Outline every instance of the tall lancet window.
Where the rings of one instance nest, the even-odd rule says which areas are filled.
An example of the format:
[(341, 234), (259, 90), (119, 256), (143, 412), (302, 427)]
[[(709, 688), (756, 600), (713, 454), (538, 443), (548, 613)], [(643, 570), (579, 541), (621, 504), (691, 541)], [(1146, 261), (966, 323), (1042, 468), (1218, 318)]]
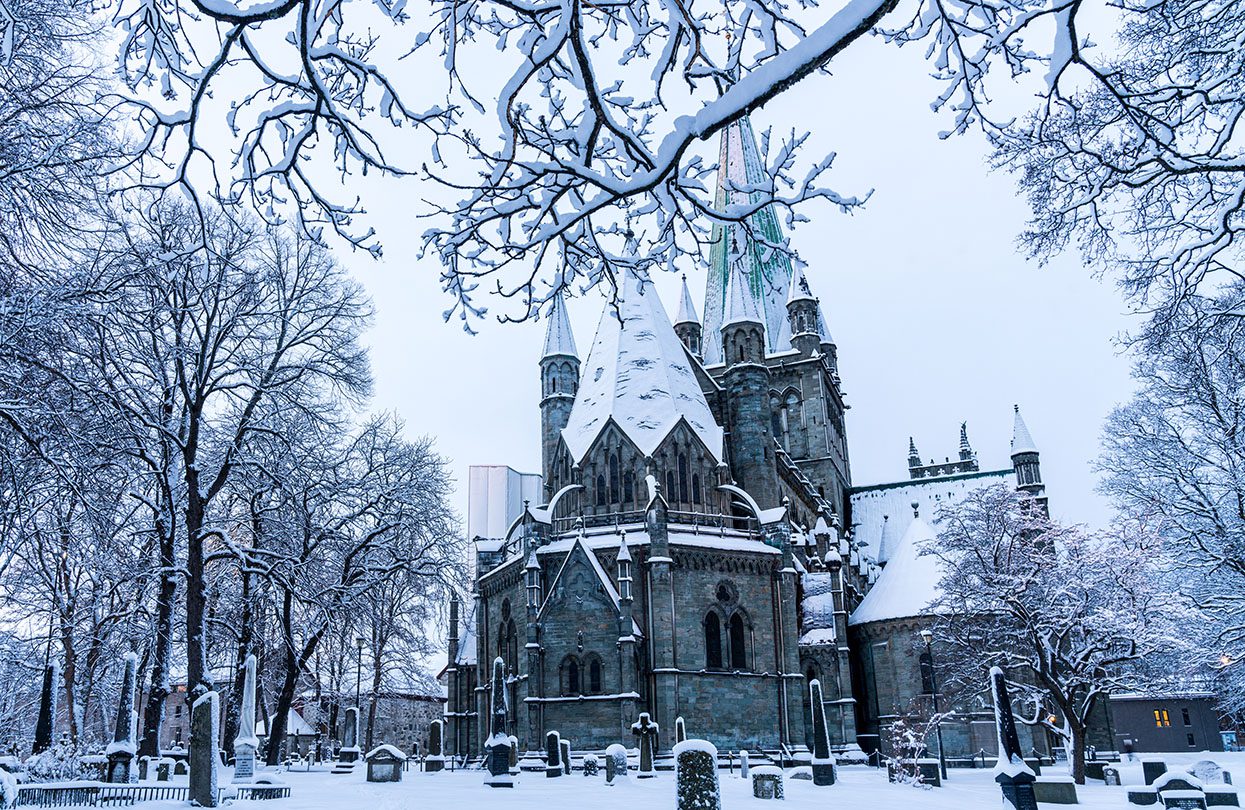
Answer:
[(716, 611), (710, 611), (706, 616), (704, 624), (706, 655), (706, 669), (723, 669), (721, 622)]

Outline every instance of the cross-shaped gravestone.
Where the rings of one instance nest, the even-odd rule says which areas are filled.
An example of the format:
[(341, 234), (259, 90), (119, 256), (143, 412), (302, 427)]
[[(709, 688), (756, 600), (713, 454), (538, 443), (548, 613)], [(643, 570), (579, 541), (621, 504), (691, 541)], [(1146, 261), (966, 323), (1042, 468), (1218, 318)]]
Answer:
[(655, 776), (653, 769), (653, 761), (659, 730), (659, 725), (651, 721), (650, 715), (644, 711), (632, 726), (632, 733), (639, 738), (640, 757), (639, 768), (637, 778), (651, 778)]

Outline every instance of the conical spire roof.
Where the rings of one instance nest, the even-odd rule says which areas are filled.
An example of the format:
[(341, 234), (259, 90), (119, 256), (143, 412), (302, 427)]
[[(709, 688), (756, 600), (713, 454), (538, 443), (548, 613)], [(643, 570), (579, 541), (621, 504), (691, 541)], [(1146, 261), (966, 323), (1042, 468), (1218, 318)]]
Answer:
[(682, 278), (682, 285), (680, 303), (676, 318), (673, 324), (678, 325), (688, 323), (699, 324), (700, 320), (698, 315), (687, 284), (685, 273)]
[(641, 454), (650, 455), (682, 418), (701, 439), (716, 461), (722, 458), (722, 435), (688, 361), (684, 347), (674, 331), (653, 284), (628, 267), (621, 280), (617, 310), (607, 303), (585, 363), (580, 387), (565, 429), (561, 433), (575, 462), (581, 462), (602, 429), (612, 419), (637, 446)]
[(1012, 443), (1012, 456), (1027, 453), (1039, 453), (1037, 447), (1021, 415), (1018, 404), (1016, 405)]
[(735, 254), (735, 259), (732, 263), (726, 291), (726, 304), (722, 317), (721, 330), (732, 324), (743, 323), (755, 323), (765, 326), (765, 318), (751, 282), (752, 276), (751, 269), (752, 257), (748, 251), (740, 251)]
[(577, 351), (572, 330), (566, 310), (562, 294), (559, 292), (555, 297), (546, 318), (547, 326), (542, 359), (559, 355), (578, 357)]
[[(736, 242), (751, 258), (748, 270), (750, 285), (758, 300), (766, 329), (768, 351), (772, 353), (789, 350), (791, 335), (786, 306), (792, 274), (790, 256), (772, 246), (786, 243), (777, 216), (771, 205), (748, 215), (746, 229), (741, 223), (721, 223), (714, 226), (706, 293), (704, 329), (706, 334), (715, 335), (721, 330), (728, 301), (727, 295)], [(729, 211), (734, 206), (747, 206), (760, 202), (763, 193), (747, 191), (764, 183), (766, 175), (749, 119), (745, 117), (725, 128), (722, 133), (715, 207), (721, 211)], [(705, 340), (704, 363), (711, 365), (722, 362), (722, 347), (714, 340)], [(749, 229), (761, 238), (757, 239), (748, 235)]]
[(802, 267), (797, 267), (789, 291), (789, 295), (787, 301), (788, 304), (798, 301), (804, 300), (817, 301), (812, 293), (810, 285)]
[(967, 434), (966, 422), (962, 422), (960, 427), (959, 448), (962, 451), (967, 452), (971, 452), (971, 446)]

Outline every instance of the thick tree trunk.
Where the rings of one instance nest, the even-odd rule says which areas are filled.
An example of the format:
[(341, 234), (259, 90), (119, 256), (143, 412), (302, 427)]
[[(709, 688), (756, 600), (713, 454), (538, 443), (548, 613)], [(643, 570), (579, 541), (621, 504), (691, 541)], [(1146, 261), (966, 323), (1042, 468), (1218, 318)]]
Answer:
[(187, 553), (186, 609), (187, 665), (187, 684), (190, 696), (196, 699), (212, 689), (213, 685), (207, 663), (207, 586), (202, 532), (205, 518), (205, 506), (198, 491), (198, 474), (191, 470), (186, 476), (188, 485), (186, 516)]
[(1068, 754), (1071, 774), (1075, 783), (1079, 785), (1085, 785), (1085, 761), (1084, 757), (1085, 749), (1086, 729), (1082, 723), (1069, 722)]
[(367, 721), (368, 722), (365, 751), (371, 751), (374, 747), (374, 731), (377, 713), (378, 697), (382, 681), (382, 657), (380, 649), (374, 659), (371, 689)]
[(153, 651), (149, 690), (144, 713), (142, 738), (139, 748), (139, 756), (159, 756), (160, 741), (159, 736), (163, 722), (165, 702), (170, 692), (169, 673), (168, 669), (172, 649), (173, 620), (177, 583), (174, 571), (174, 540), (162, 531), (159, 552), (161, 572), (156, 600), (156, 608)]
[(236, 655), (235, 675), (228, 700), (225, 703), (225, 715), (223, 747), (227, 754), (233, 756), (233, 742), (238, 733), (240, 718), (237, 708), (239, 703), (237, 696), (242, 695), (245, 679), (245, 661), (251, 651), (254, 633), (253, 624), (254, 620), (251, 602), (250, 586), (251, 578), (249, 574), (243, 574), (241, 591), (242, 611), (239, 621), (239, 631)]

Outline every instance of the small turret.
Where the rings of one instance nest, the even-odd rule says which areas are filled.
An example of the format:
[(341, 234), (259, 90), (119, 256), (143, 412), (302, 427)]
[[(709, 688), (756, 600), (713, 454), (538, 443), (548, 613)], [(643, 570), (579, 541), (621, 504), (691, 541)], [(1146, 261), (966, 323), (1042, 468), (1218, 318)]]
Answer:
[(562, 295), (558, 293), (554, 298), (548, 314), (544, 348), (540, 362), (542, 386), (542, 398), (540, 403), (542, 428), (542, 472), (546, 488), (553, 486), (553, 459), (561, 432), (567, 425), (578, 389), (580, 364), (572, 331)]
[(959, 450), (959, 459), (966, 462), (975, 460), (976, 454), (972, 449), (967, 435), (966, 422), (962, 422), (960, 427)]
[(1038, 449), (1020, 413), (1018, 404), (1015, 408), (1014, 428), (1012, 441), (1011, 456), (1016, 476), (1018, 490), (1039, 498), (1043, 497), (1044, 487), (1041, 477)]
[(683, 274), (681, 295), (679, 308), (673, 326), (675, 332), (691, 354), (699, 358), (702, 354), (702, 328), (686, 280), (686, 275)]
[(742, 363), (762, 363), (765, 355), (765, 323), (761, 308), (750, 282), (752, 274), (749, 270), (753, 257), (736, 242), (727, 284), (726, 297), (721, 334), (724, 362), (728, 367)]
[(918, 451), (915, 445), (914, 438), (910, 436), (908, 456), (908, 466), (910, 471), (922, 467), (922, 461)]
[(808, 281), (802, 267), (797, 267), (786, 304), (792, 337), (792, 346), (808, 357), (820, 350), (822, 339), (819, 328), (819, 303), (813, 295)]
[(525, 566), (525, 582), (527, 594), (527, 606), (529, 615), (534, 617), (541, 604), (541, 583), (540, 578), (541, 570), (534, 547), (532, 548)]

